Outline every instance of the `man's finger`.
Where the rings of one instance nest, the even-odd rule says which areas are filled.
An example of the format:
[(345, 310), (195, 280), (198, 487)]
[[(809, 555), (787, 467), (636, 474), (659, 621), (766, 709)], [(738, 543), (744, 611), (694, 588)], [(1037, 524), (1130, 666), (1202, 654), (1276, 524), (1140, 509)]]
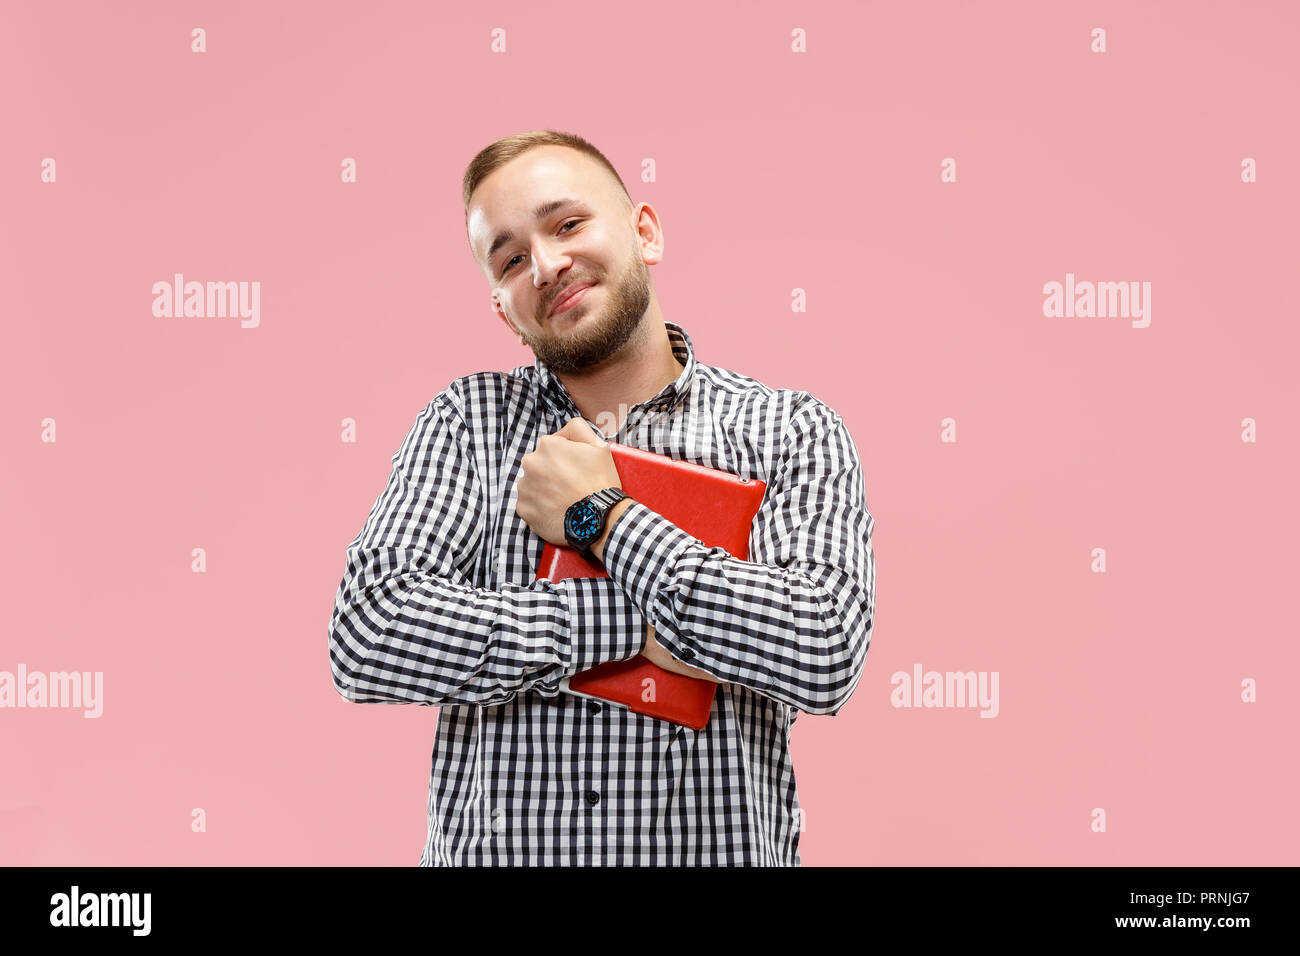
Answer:
[(558, 434), (572, 440), (584, 442), (602, 447), (608, 443), (602, 438), (597, 436), (590, 423), (580, 417), (574, 417), (568, 421)]

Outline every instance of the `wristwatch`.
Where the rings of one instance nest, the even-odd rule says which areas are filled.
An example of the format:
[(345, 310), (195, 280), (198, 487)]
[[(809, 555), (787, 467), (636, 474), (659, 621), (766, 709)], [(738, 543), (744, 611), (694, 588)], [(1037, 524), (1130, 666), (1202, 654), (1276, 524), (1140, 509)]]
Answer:
[(601, 563), (590, 550), (590, 546), (598, 540), (604, 531), (610, 509), (618, 501), (629, 496), (619, 488), (611, 487), (593, 493), (569, 506), (564, 517), (565, 539), (589, 561), (597, 564)]

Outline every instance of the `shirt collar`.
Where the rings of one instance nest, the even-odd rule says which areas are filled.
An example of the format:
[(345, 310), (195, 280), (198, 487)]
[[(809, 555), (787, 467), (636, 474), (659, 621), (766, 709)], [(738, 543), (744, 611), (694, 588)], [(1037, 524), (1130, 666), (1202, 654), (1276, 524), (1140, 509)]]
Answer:
[[(687, 395), (694, 379), (696, 368), (696, 361), (692, 342), (689, 336), (681, 326), (673, 322), (663, 321), (674, 355), (684, 366), (678, 377), (662, 389), (657, 395), (641, 404), (647, 408), (664, 409), (673, 407)], [(551, 397), (563, 410), (578, 414), (576, 407), (562, 382), (539, 357), (534, 363), (537, 380), (543, 393)]]

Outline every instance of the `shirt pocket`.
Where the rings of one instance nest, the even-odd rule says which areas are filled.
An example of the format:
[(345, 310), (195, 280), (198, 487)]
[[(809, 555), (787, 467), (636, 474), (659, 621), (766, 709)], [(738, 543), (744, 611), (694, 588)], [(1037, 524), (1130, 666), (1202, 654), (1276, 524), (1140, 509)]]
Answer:
[(664, 730), (653, 739), (658, 753), (655, 776), (655, 829), (663, 829), (667, 826), (669, 814), (676, 808), (681, 797), (682, 784), (690, 763), (697, 732), (680, 725), (648, 718), (655, 723), (662, 725)]

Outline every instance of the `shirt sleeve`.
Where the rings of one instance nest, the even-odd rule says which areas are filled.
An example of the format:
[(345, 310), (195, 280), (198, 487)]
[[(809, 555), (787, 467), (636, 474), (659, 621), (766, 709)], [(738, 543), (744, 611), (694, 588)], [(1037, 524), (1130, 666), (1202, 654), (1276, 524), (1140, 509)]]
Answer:
[(327, 631), (334, 688), (347, 700), (360, 703), (501, 704), (532, 688), (554, 697), (561, 678), (611, 660), (623, 660), (639, 654), (645, 643), (645, 621), (638, 609), (610, 578), (577, 578), (490, 589), (472, 586), (471, 578), (486, 519), (482, 487), (475, 471), (471, 440), (457, 399), (447, 390), (425, 408), (393, 458), (393, 468), (361, 531), (347, 548), (345, 569)]
[(750, 560), (737, 559), (720, 548), (709, 548), (639, 501), (628, 506), (610, 530), (602, 552), (606, 571), (631, 597), (656, 631), (655, 639), (677, 659), (725, 683), (737, 684), (810, 714), (837, 714), (859, 683), (872, 631), (876, 582), (871, 539), (875, 522), (865, 503), (865, 484), (856, 448), (838, 413), (814, 399), (794, 415), (782, 438), (782, 450), (750, 534)]

